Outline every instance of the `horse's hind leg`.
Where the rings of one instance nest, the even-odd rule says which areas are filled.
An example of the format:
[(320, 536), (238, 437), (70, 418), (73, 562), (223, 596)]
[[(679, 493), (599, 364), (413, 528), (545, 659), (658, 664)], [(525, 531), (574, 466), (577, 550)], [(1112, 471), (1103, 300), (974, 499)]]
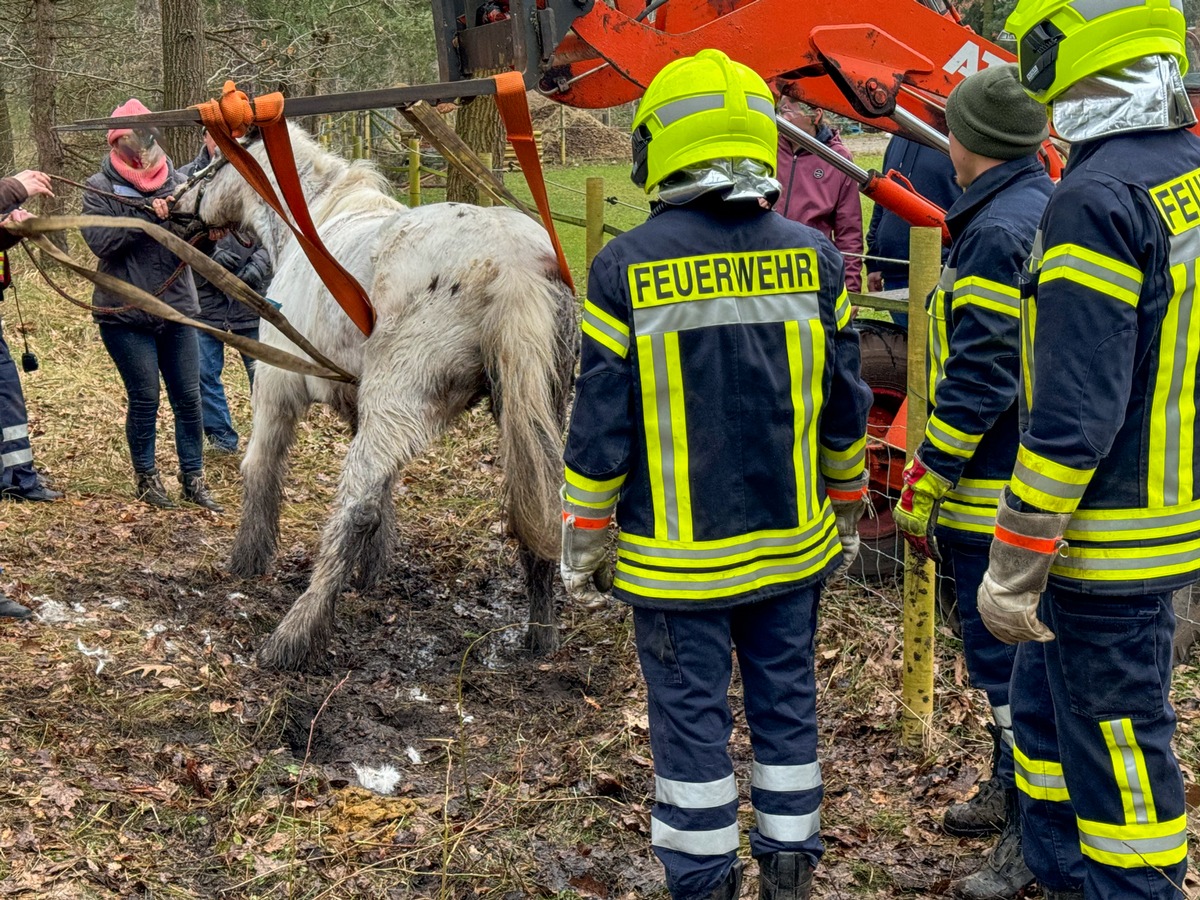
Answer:
[(554, 584), (557, 567), (553, 562), (542, 559), (523, 545), (518, 553), (524, 570), (529, 608), (528, 629), (526, 639), (526, 648), (538, 656), (558, 650), (559, 634), (554, 596)]
[(394, 553), (398, 538), (398, 530), (393, 492), (395, 477), (384, 486), (380, 509), (380, 523), (366, 544), (358, 560), (353, 582), (355, 589), (362, 591), (370, 589), (378, 584), (386, 573)]
[(277, 551), (280, 510), (288, 453), (294, 439), (297, 425), (307, 406), (307, 395), (303, 377), (269, 366), (259, 366), (252, 403), (253, 412), (252, 431), (241, 467), (243, 482), (243, 504), (231, 556), (230, 571), (243, 578), (265, 574)]
[[(332, 632), (335, 600), (344, 587), (356, 561), (362, 560), (374, 545), (373, 537), (387, 518), (386, 506), (392, 504), (390, 486), (397, 471), (425, 446), (436, 430), (431, 411), (421, 406), (372, 412), (362, 407), (359, 430), (352, 441), (338, 489), (334, 512), (323, 532), (321, 546), (307, 591), (296, 601), (259, 652), (259, 663), (268, 668), (295, 669), (305, 666), (324, 649)], [(368, 386), (360, 387), (360, 403)]]

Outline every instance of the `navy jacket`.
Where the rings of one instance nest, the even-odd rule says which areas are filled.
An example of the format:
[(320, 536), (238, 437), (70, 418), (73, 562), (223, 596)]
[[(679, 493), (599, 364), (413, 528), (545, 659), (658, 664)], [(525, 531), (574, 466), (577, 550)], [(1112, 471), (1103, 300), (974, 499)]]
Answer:
[(840, 255), (818, 231), (749, 204), (702, 203), (663, 209), (642, 225), (610, 242), (595, 258), (589, 275), (582, 330), (581, 369), (566, 448), (565, 509), (582, 517), (607, 517), (614, 507), (621, 532), (614, 595), (633, 604), (654, 608), (718, 608), (761, 599), (823, 579), (840, 560), (840, 544), (826, 490), (860, 481), (864, 472), (866, 418), (872, 394), (859, 375), (859, 345), (845, 288)]
[[(956, 182), (952, 163), (946, 154), (899, 136), (893, 136), (887, 146), (881, 166), (883, 173), (893, 169), (907, 178), (918, 192), (945, 210), (949, 209), (962, 193)], [(877, 203), (873, 210), (866, 237), (866, 255), (907, 261), (909, 254), (909, 234), (911, 225)], [(882, 272), (886, 289), (900, 289), (908, 286), (908, 263), (890, 263), (867, 259), (867, 272)]]
[(927, 365), (930, 417), (918, 454), (926, 466), (955, 486), (941, 504), (938, 523), (942, 537), (987, 547), (993, 534), (1000, 495), (1011, 474), (1016, 456), (1019, 433), (1018, 410), (1020, 280), (1053, 185), (1036, 156), (1006, 162), (983, 173), (951, 207), (946, 219), (953, 241), (937, 287), (928, 299), (929, 323)]
[(1063, 179), (1050, 199), (1030, 264), (1032, 285), (1022, 304), (1023, 430), (1011, 487), (1017, 507), (1071, 514), (1067, 554), (1052, 567), (1051, 582), (1067, 589), (1117, 597), (1173, 590), (1195, 581), (1200, 570), (1200, 377), (1200, 298), (1197, 293), (1200, 258), (1200, 139), (1185, 130), (1129, 133), (1075, 144)]

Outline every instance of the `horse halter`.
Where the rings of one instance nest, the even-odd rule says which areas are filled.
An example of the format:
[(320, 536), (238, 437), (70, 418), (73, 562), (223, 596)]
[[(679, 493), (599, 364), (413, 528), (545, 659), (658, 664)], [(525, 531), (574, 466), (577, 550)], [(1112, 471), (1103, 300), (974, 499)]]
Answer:
[(178, 204), (185, 194), (194, 189), (197, 191), (194, 212), (176, 212), (174, 207), (170, 214), (170, 218), (193, 227), (204, 224), (199, 216), (205, 188), (207, 184), (221, 168), (228, 164), (228, 160), (221, 154), (213, 157), (205, 167), (192, 173), (185, 182), (181, 190), (176, 193), (174, 203)]

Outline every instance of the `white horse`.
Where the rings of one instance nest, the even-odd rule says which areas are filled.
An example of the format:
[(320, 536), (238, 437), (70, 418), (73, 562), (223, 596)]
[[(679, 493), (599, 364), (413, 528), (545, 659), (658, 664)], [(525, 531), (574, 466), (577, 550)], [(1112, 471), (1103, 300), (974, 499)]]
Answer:
[[(177, 206), (213, 226), (239, 225), (251, 230), (271, 251), (276, 273), (269, 292), (295, 327), (330, 359), (359, 379), (357, 386), (297, 374), (261, 364), (255, 374), (252, 433), (242, 466), (244, 503), (232, 553), (231, 570), (244, 578), (264, 574), (275, 555), (286, 458), (299, 421), (313, 402), (326, 403), (351, 425), (354, 434), (308, 589), (297, 600), (259, 652), (260, 664), (289, 670), (310, 664), (324, 650), (332, 629), (335, 600), (353, 575), (361, 588), (375, 583), (385, 570), (397, 536), (392, 488), (398, 471), (476, 401), (489, 396), (499, 428), (509, 527), (520, 543), (530, 607), (527, 646), (536, 653), (555, 649), (558, 639), (552, 589), (560, 541), (561, 434), (576, 352), (574, 298), (559, 274), (548, 235), (539, 225), (515, 210), (446, 203), (408, 209), (388, 195), (384, 179), (371, 163), (346, 161), (327, 152), (297, 127), (290, 128), (296, 163), (314, 223), (331, 253), (368, 291), (378, 316), (372, 334), (365, 338), (336, 303), (285, 226), (230, 164), (216, 169), (202, 190), (185, 193)], [(264, 320), (260, 339), (274, 346), (301, 352)], [(251, 141), (247, 148), (269, 173), (264, 145)]]

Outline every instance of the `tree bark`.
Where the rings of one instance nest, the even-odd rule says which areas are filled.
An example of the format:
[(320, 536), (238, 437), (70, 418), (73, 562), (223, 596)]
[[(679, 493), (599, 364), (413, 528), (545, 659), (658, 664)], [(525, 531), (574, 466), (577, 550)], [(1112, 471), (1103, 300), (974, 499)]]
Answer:
[(8, 101), (7, 73), (0, 68), (0, 177), (11, 175), (15, 173), (16, 167), (13, 130)]
[[(64, 171), (64, 153), (58, 134), (53, 128), (57, 121), (57, 90), (58, 76), (55, 69), (57, 49), (57, 0), (33, 0), (33, 45), (31, 51), (32, 66), (30, 72), (31, 126), (37, 153), (37, 168), (45, 173), (60, 174)], [(65, 210), (65, 200), (61, 190), (55, 198), (42, 197), (37, 201), (40, 214), (62, 214)], [(66, 250), (66, 235), (59, 232), (49, 236), (56, 245)]]
[[(163, 76), (163, 104), (166, 109), (184, 108), (207, 99), (203, 5), (192, 0), (161, 0)], [(186, 164), (196, 155), (202, 134), (200, 129), (186, 128), (163, 129), (163, 144), (175, 165)]]
[[(502, 126), (497, 105), (492, 97), (479, 97), (460, 106), (457, 112), (456, 131), (470, 148), (477, 153), (490, 153), (493, 169), (500, 171), (503, 166), (506, 135)], [(446, 199), (451, 202), (476, 203), (478, 199), (478, 190), (474, 181), (451, 165), (447, 177)]]

